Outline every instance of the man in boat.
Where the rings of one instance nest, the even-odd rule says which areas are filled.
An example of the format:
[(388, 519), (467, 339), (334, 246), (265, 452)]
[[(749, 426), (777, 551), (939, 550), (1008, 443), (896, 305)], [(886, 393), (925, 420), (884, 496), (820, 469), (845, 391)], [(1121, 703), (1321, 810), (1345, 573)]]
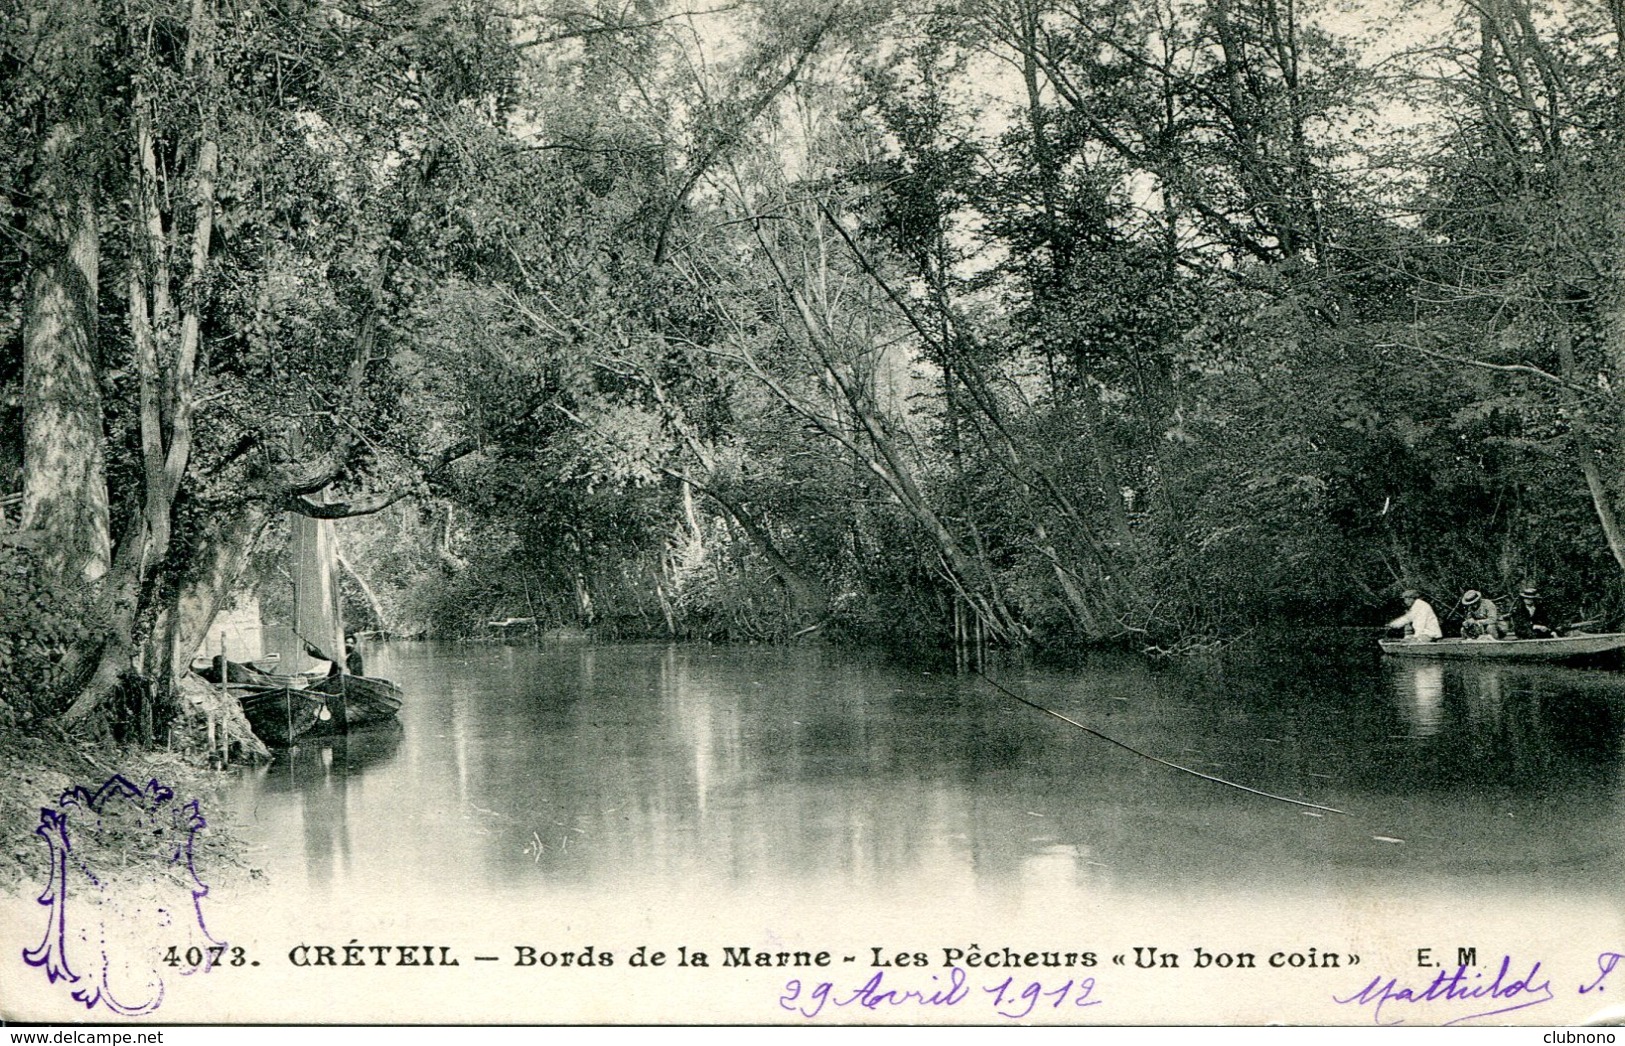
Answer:
[(345, 669), (349, 674), (357, 676), (365, 676), (363, 655), (359, 652), (357, 636), (351, 633), (344, 636), (345, 649)]
[(342, 660), (332, 657), (312, 643), (306, 643), (306, 654), (314, 659), (330, 661), (329, 677), (345, 674), (360, 676), (365, 675), (363, 658), (359, 650), (356, 635), (352, 633), (344, 636), (345, 652)]
[(1478, 639), (1483, 638), (1498, 639), (1502, 636), (1504, 626), (1496, 604), (1476, 590), (1469, 589), (1462, 595), (1461, 604), (1465, 615), (1461, 628), (1461, 637), (1465, 639)]
[(1407, 588), (1401, 595), (1408, 608), (1406, 613), (1388, 623), (1388, 627), (1395, 629), (1404, 628), (1406, 639), (1418, 642), (1431, 642), (1442, 638), (1442, 630), (1436, 614), (1430, 604), (1422, 598), (1420, 592), (1412, 588)]
[(1553, 638), (1558, 634), (1552, 623), (1547, 606), (1541, 602), (1537, 587), (1532, 583), (1526, 583), (1520, 587), (1518, 602), (1513, 608), (1510, 614), (1513, 631), (1518, 639)]

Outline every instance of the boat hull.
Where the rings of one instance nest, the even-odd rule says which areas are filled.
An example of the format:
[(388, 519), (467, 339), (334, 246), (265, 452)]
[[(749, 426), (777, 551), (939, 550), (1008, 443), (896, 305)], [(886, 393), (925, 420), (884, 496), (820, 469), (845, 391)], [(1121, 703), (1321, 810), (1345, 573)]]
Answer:
[(1379, 640), (1383, 653), (1395, 656), (1439, 659), (1488, 660), (1518, 662), (1555, 662), (1608, 654), (1625, 648), (1625, 633), (1571, 635), (1549, 638), (1492, 640), (1442, 639), (1431, 642), (1419, 642), (1411, 640)]
[(340, 675), (327, 677), (312, 684), (308, 690), (325, 695), (330, 715), (318, 723), (312, 732), (317, 734), (338, 733), (392, 720), (402, 705), (402, 691), (394, 684), (386, 680), (362, 676)]
[(327, 710), (327, 697), (300, 687), (245, 684), (229, 684), (228, 689), (239, 701), (245, 717), (259, 739), (268, 746), (287, 747), (315, 728)]

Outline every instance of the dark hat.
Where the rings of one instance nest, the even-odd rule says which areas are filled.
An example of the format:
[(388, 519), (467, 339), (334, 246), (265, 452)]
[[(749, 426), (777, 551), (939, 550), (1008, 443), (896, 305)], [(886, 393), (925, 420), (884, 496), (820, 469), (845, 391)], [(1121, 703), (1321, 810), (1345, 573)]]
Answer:
[(1416, 599), (1420, 598), (1421, 594), (1419, 591), (1413, 588), (1406, 588), (1401, 594), (1401, 599)]
[(1474, 606), (1480, 601), (1481, 595), (1478, 590), (1467, 590), (1463, 595), (1461, 601), (1461, 605), (1468, 607)]

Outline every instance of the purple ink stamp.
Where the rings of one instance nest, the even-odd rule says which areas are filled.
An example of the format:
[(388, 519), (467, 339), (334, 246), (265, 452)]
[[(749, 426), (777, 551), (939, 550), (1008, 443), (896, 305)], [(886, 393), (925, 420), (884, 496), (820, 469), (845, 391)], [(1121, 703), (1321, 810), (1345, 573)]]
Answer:
[(101, 1005), (114, 1014), (137, 1017), (157, 1010), (166, 994), (162, 966), (187, 974), (207, 971), (219, 962), (227, 947), (208, 933), (202, 906), (208, 891), (194, 867), (194, 842), (205, 823), (197, 801), (179, 802), (171, 789), (152, 779), (142, 788), (115, 774), (92, 792), (79, 785), (63, 793), (52, 807), (42, 807), (36, 832), (49, 846), (49, 881), (37, 901), (49, 911), (40, 945), (22, 951), (24, 962), (43, 971), (50, 985), (60, 983), (90, 1011)]

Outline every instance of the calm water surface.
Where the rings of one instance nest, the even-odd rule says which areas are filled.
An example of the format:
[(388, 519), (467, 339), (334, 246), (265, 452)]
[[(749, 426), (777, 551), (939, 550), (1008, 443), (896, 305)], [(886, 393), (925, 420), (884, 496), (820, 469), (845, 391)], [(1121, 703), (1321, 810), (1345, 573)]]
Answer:
[[(1068, 672), (1012, 667), (997, 674), (1013, 690), (1136, 747), (1205, 773), (1344, 812), (1323, 813), (1245, 794), (1157, 766), (1007, 699), (983, 681), (834, 650), (663, 646), (397, 644), (368, 651), (370, 673), (395, 679), (409, 695), (399, 728), (299, 749), (270, 768), (245, 774), (238, 798), (258, 838), (273, 911), (297, 897), (300, 911), (344, 936), (411, 927), (423, 934), (464, 932), (477, 945), (606, 946), (701, 937), (715, 944), (829, 937), (832, 947), (936, 948), (960, 940), (995, 945), (1010, 937), (1120, 950), (1143, 941), (1183, 949), (1201, 941), (1398, 953), (1471, 944), (1493, 951), (1619, 940), (1625, 678), (1615, 672), (1384, 661), (1363, 641), (1305, 635), (1272, 647), (1171, 664), (1108, 657)], [(1257, 1019), (1241, 1001), (1207, 1016)]]

